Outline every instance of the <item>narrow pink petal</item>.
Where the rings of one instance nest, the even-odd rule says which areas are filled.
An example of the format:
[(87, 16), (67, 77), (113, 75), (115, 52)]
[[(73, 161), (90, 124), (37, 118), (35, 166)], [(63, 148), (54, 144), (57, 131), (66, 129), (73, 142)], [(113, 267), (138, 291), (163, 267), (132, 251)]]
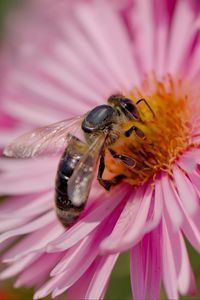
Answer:
[[(199, 220), (196, 221), (194, 217), (192, 219), (188, 214), (180, 199), (179, 200), (179, 204), (182, 210), (184, 217), (184, 222), (182, 228), (182, 229), (185, 235), (195, 249), (197, 249), (198, 252), (200, 252), (200, 229)], [(199, 209), (198, 212), (198, 216), (200, 212), (200, 210)]]
[(183, 222), (183, 216), (177, 202), (176, 195), (174, 192), (174, 189), (173, 189), (168, 175), (163, 175), (165, 176), (162, 176), (161, 182), (163, 194), (164, 202), (166, 208), (169, 214), (171, 221), (177, 230), (180, 227)]
[[(101, 27), (104, 26), (105, 36), (106, 41), (107, 39), (107, 44), (111, 45), (112, 49), (115, 49), (114, 53), (112, 54), (116, 56), (116, 63), (120, 64), (121, 72), (121, 76), (126, 80), (126, 84), (127, 88), (132, 87), (134, 81), (135, 85), (139, 84), (139, 70), (137, 67), (133, 54), (131, 50), (131, 42), (128, 34), (127, 29), (121, 19), (119, 14), (116, 13), (106, 1), (98, 2), (97, 9), (98, 18), (102, 20)], [(114, 26), (110, 26), (111, 23)], [(101, 19), (103, 15), (103, 20)]]
[[(97, 75), (91, 68), (90, 69), (86, 60), (82, 60), (80, 56), (77, 56), (76, 52), (74, 51), (74, 47), (70, 47), (69, 43), (63, 43), (63, 41), (58, 43), (54, 46), (56, 47), (54, 51), (55, 51), (56, 58), (64, 65), (67, 70), (68, 68), (68, 72), (72, 72), (76, 77), (80, 77), (81, 81), (87, 85), (92, 86), (99, 95), (101, 98), (105, 98), (105, 96), (109, 92), (110, 88), (108, 88), (107, 83), (106, 81), (103, 82)], [(95, 105), (95, 100), (93, 105)], [(87, 73), (86, 75), (86, 71), (87, 69)]]
[[(27, 122), (27, 124), (31, 124), (33, 126), (38, 126), (36, 127), (47, 125), (63, 119), (67, 116), (57, 111), (55, 113), (55, 109), (47, 108), (46, 106), (42, 105), (38, 106), (37, 104), (33, 103), (29, 103), (29, 105), (25, 107), (25, 104), (23, 100), (15, 102), (14, 99), (9, 100), (11, 101), (5, 103), (3, 107), (5, 110), (13, 112), (12, 113), (12, 115), (20, 119), (23, 119), (24, 122)], [(21, 130), (20, 134), (16, 134), (15, 137), (21, 135), (22, 131)], [(27, 125), (24, 131), (24, 132), (28, 130)]]
[(144, 227), (143, 232), (146, 233), (154, 229), (159, 223), (160, 222), (163, 210), (163, 195), (161, 186), (161, 182), (160, 180), (156, 180), (155, 191), (155, 196), (154, 194), (152, 200), (154, 200), (154, 205), (152, 209), (152, 217), (146, 223)]
[(135, 299), (146, 299), (148, 293), (148, 299), (158, 299), (160, 294), (160, 288), (162, 269), (161, 251), (160, 238), (161, 234), (160, 225), (155, 229), (144, 237), (141, 242), (136, 245), (132, 250), (131, 255), (131, 278), (132, 292)]
[[(60, 264), (62, 277), (57, 284), (56, 288), (53, 292), (53, 298), (62, 293), (76, 282), (86, 271), (93, 262), (97, 256), (99, 251), (99, 245), (100, 241), (104, 238), (104, 236), (108, 234), (112, 228), (110, 220), (116, 221), (116, 216), (111, 216), (113, 217), (108, 219), (93, 235), (85, 238), (85, 244), (83, 240), (82, 245), (77, 251), (76, 247), (78, 246), (77, 244), (69, 250), (65, 257), (61, 260)], [(58, 267), (56, 271), (55, 268), (52, 272), (52, 275), (59, 276), (60, 271)], [(120, 214), (118, 212), (117, 216)], [(90, 255), (87, 253), (90, 252)], [(73, 252), (75, 252), (74, 254), (73, 256)]]
[[(56, 254), (44, 254), (35, 261), (30, 265), (21, 273), (16, 282), (15, 285), (17, 288), (22, 286), (31, 287), (35, 285), (42, 285), (40, 284), (49, 277), (49, 274), (54, 265), (58, 262), (61, 256), (61, 254), (60, 254), (54, 253)], [(40, 270), (39, 272), (37, 271)]]
[[(92, 247), (93, 246), (92, 243), (94, 239), (94, 235), (97, 234), (93, 232), (88, 236), (87, 236), (84, 238), (79, 242), (68, 250), (67, 252), (62, 258), (52, 271), (51, 274), (52, 277), (56, 276), (60, 274), (64, 271), (74, 267), (75, 264), (75, 267), (77, 263), (79, 264), (82, 260), (84, 256), (87, 256), (88, 252), (88, 248)], [(96, 256), (95, 250), (92, 254), (91, 252), (91, 254)]]
[[(123, 199), (127, 197), (130, 189), (126, 184), (123, 188), (121, 185), (120, 190), (113, 191), (111, 195), (110, 192), (108, 196), (104, 194), (100, 196), (97, 200), (98, 204), (92, 210), (88, 210), (88, 212), (85, 216), (66, 232), (53, 242), (48, 245), (47, 249), (51, 252), (58, 251), (62, 251), (63, 249), (67, 249), (71, 247), (81, 240), (84, 237), (91, 232), (114, 210)], [(103, 201), (100, 199), (103, 198)]]
[[(27, 160), (19, 159), (10, 159), (1, 157), (1, 170), (6, 173), (8, 172), (10, 176), (12, 176), (11, 172), (12, 173), (17, 174), (24, 174), (32, 176), (37, 176), (38, 174), (38, 168), (42, 166), (42, 170), (39, 171), (43, 173), (41, 174), (45, 174), (46, 172), (50, 172), (54, 171), (57, 166), (58, 162), (58, 158), (50, 157), (52, 158), (43, 158), (45, 157), (40, 158)], [(31, 168), (31, 174), (27, 173), (29, 172)], [(9, 177), (9, 178), (13, 178), (11, 177)], [(43, 172), (44, 169), (44, 173)]]
[(88, 269), (80, 279), (75, 282), (73, 286), (70, 287), (67, 291), (67, 299), (70, 300), (77, 300), (84, 299), (86, 300), (86, 294), (91, 281), (94, 275), (98, 268), (98, 263), (100, 259), (100, 257), (98, 257)]
[[(90, 90), (83, 84), (82, 85), (79, 79), (78, 83), (74, 78), (70, 78), (70, 74), (60, 68), (58, 64), (57, 64), (52, 60), (47, 62), (47, 58), (43, 58), (40, 62), (40, 68), (42, 68), (42, 71), (48, 73), (48, 80), (44, 80), (46, 74), (43, 74), (42, 78), (35, 72), (36, 74), (28, 70), (29, 71), (28, 75), (26, 72), (18, 70), (17, 72), (13, 74), (13, 79), (14, 83), (23, 88), (33, 93), (37, 96), (48, 99), (48, 102), (56, 103), (57, 105), (61, 104), (63, 108), (67, 109), (71, 102), (65, 100), (68, 96), (67, 87), (75, 87), (76, 84), (81, 84), (83, 89), (80, 90), (83, 92), (82, 96), (86, 97), (88, 91), (88, 96), (91, 100), (94, 95)], [(79, 105), (83, 108), (88, 109), (83, 103)], [(57, 84), (52, 84), (51, 80), (57, 80)], [(76, 113), (79, 114), (79, 109), (76, 109)], [(67, 78), (62, 76), (67, 74)], [(79, 89), (76, 89), (76, 92), (79, 92)], [(69, 78), (69, 81), (65, 80)]]
[[(131, 218), (125, 218), (124, 222), (120, 223), (120, 219), (119, 219), (115, 228), (112, 234), (106, 239), (102, 242), (101, 249), (104, 252), (109, 252), (113, 251), (117, 252), (117, 250), (124, 251), (128, 249), (135, 244), (138, 240), (142, 238), (143, 234), (143, 229), (145, 225), (147, 218), (150, 205), (152, 197), (152, 192), (151, 185), (149, 184), (144, 194), (140, 192), (136, 194), (135, 198), (132, 199), (132, 203), (134, 206), (134, 200), (140, 202), (136, 206), (135, 210), (131, 214)], [(122, 221), (123, 219), (123, 213), (122, 215)], [(118, 225), (119, 229), (117, 231)], [(120, 227), (122, 229), (119, 231)], [(118, 237), (117, 235), (118, 232)]]
[[(91, 105), (95, 103), (93, 99), (97, 99), (102, 96), (100, 92), (95, 92), (94, 89), (86, 85), (83, 81), (79, 79), (71, 73), (63, 66), (52, 60), (45, 57), (40, 63), (42, 69), (47, 75), (52, 77), (53, 80), (57, 81), (57, 83), (65, 87), (71, 91), (77, 93), (78, 95), (82, 95), (82, 97), (89, 99), (91, 103)], [(78, 109), (77, 111), (77, 115), (79, 113)], [(79, 87), (78, 89), (76, 88)], [(86, 108), (87, 110), (87, 105)]]
[(195, 289), (194, 276), (191, 270), (191, 266), (190, 265), (188, 256), (187, 251), (183, 237), (181, 232), (175, 232), (168, 215), (166, 213), (165, 215), (165, 219), (167, 227), (169, 234), (169, 238), (170, 240), (172, 253), (175, 265), (176, 271), (177, 283), (177, 287), (180, 293), (182, 294), (186, 294), (192, 292), (194, 293)]
[(147, 0), (143, 0), (145, 1), (135, 1), (132, 16), (131, 18), (132, 26), (135, 36), (135, 42), (132, 47), (137, 49), (136, 50), (142, 64), (144, 72), (152, 71), (154, 69), (154, 65), (155, 61), (154, 60), (155, 56), (154, 31), (155, 33), (154, 27), (155, 25), (153, 15), (153, 7), (151, 2)]
[(0, 215), (1, 219), (0, 220), (0, 232), (3, 233), (7, 231), (15, 229), (17, 227), (22, 226), (22, 225), (27, 223), (31, 218), (29, 217), (30, 218), (23, 217), (25, 218), (15, 218), (13, 217), (11, 221), (10, 217), (8, 220), (7, 216), (5, 219), (4, 217)]
[(39, 195), (36, 195), (32, 194), (19, 197), (15, 197), (7, 199), (5, 204), (1, 206), (0, 204), (0, 209), (1, 211), (0, 216), (10, 219), (14, 219), (13, 218), (10, 213), (14, 210), (15, 217), (18, 218), (23, 218), (32, 216), (36, 216), (43, 213), (47, 211), (51, 208), (53, 208), (54, 203), (53, 199), (54, 199), (53, 191), (37, 196)]
[[(200, 175), (197, 170), (198, 166), (198, 162), (199, 156), (200, 155), (199, 151), (196, 151), (197, 153), (195, 154), (195, 150), (191, 152), (189, 152), (188, 155), (183, 155), (179, 161), (177, 163), (188, 175), (191, 181), (193, 186), (195, 186), (197, 192), (199, 197), (200, 197), (200, 184), (199, 186), (200, 179)], [(196, 155), (196, 154), (197, 154), (197, 158)]]
[(37, 231), (36, 231), (29, 235), (19, 242), (4, 254), (2, 258), (4, 262), (10, 262), (15, 261), (30, 253), (35, 252), (40, 252), (44, 251), (46, 244), (58, 237), (64, 230), (60, 224), (59, 225), (57, 221), (50, 224), (49, 224), (43, 228), (41, 228)]
[(6, 232), (1, 234), (0, 237), (0, 242), (1, 242), (9, 238), (14, 236), (21, 235), (32, 232), (36, 230), (45, 226), (46, 225), (51, 223), (52, 221), (52, 220), (56, 219), (54, 211), (51, 211), (38, 218), (33, 220), (28, 223), (17, 228)]
[[(99, 272), (99, 264), (101, 263), (102, 257), (98, 256), (96, 259), (93, 263), (79, 280), (75, 282), (73, 286), (70, 287), (67, 291), (67, 299), (70, 300), (74, 300), (87, 299), (87, 294), (92, 281), (95, 276), (96, 275), (94, 274)], [(104, 297), (106, 290), (107, 285), (106, 285), (100, 297), (100, 299), (104, 299)]]
[(131, 195), (124, 208), (118, 220), (117, 221), (115, 226), (112, 232), (106, 239), (102, 241), (101, 246), (102, 251), (113, 251), (121, 242), (122, 237), (123, 237), (130, 225), (135, 220), (136, 216), (137, 213), (142, 201), (143, 192), (142, 189), (138, 189), (135, 193), (134, 195), (135, 196)]
[(148, 280), (147, 285), (148, 286), (147, 291), (149, 299), (159, 299), (160, 293), (161, 276), (162, 272), (162, 268), (161, 249), (160, 241), (161, 229), (159, 225), (157, 228), (153, 230), (150, 236), (150, 248), (148, 260), (148, 269), (146, 272), (148, 276)]
[(153, 17), (157, 18), (157, 23), (155, 20), (155, 47), (156, 51), (155, 66), (155, 70), (157, 75), (162, 76), (165, 72), (166, 52), (167, 48), (168, 28), (169, 30), (168, 22), (167, 5), (166, 0), (165, 2), (161, 1), (157, 0), (159, 1), (154, 1), (154, 8), (155, 16)]
[(28, 255), (19, 261), (16, 262), (7, 268), (1, 273), (0, 274), (0, 280), (9, 278), (18, 274), (28, 266), (32, 263), (36, 261), (40, 256), (40, 254), (30, 254)]
[(192, 271), (188, 256), (188, 253), (185, 244), (184, 240), (181, 234), (180, 234), (181, 258), (181, 267), (180, 272), (178, 278), (178, 284), (179, 290), (182, 295), (185, 295), (189, 293), (191, 294), (195, 294), (196, 293), (196, 289), (195, 284), (194, 275)]
[(101, 297), (104, 291), (110, 276), (113, 268), (118, 258), (119, 254), (112, 254), (114, 255), (104, 256), (102, 257), (98, 265), (97, 271), (95, 272), (93, 277), (88, 288), (86, 295), (86, 299), (92, 299), (90, 300), (97, 299), (101, 299)]
[[(116, 45), (116, 38), (112, 36), (110, 32), (111, 30), (104, 26), (104, 15), (100, 14), (101, 4), (96, 6), (98, 7), (83, 6), (76, 10), (76, 15), (84, 30), (89, 38), (95, 43), (97, 51), (99, 52), (102, 60), (107, 64), (107, 68), (112, 72), (112, 76), (114, 76), (118, 82), (118, 86), (122, 88), (131, 88), (126, 82), (130, 82), (129, 76), (127, 80), (126, 68), (123, 65), (123, 60), (121, 64), (122, 57), (118, 55), (117, 51), (113, 51), (114, 47), (118, 47), (118, 42)], [(109, 8), (106, 13), (105, 24), (106, 26), (110, 12)], [(113, 26), (115, 26), (115, 23), (120, 22), (116, 17)], [(104, 10), (106, 4), (104, 2)], [(115, 35), (117, 34), (117, 31), (115, 31)], [(111, 13), (111, 19), (113, 16)]]
[(173, 171), (174, 176), (178, 192), (179, 195), (184, 207), (188, 213), (190, 215), (194, 215), (192, 214), (196, 213), (198, 206), (198, 201), (197, 194), (192, 185), (190, 181), (180, 169), (176, 166), (174, 166)]
[(164, 218), (163, 217), (162, 224), (162, 250), (163, 278), (164, 285), (169, 299), (178, 299), (177, 285), (177, 281), (175, 265), (172, 249), (172, 246), (170, 241), (169, 232)]
[(192, 80), (197, 79), (194, 77), (198, 77), (198, 73), (200, 72), (199, 60), (200, 52), (200, 47), (199, 43), (196, 47), (194, 52), (192, 56), (191, 57), (190, 62), (191, 64), (189, 69), (189, 73), (188, 75), (190, 76), (191, 80), (194, 79)]
[(99, 244), (111, 231), (115, 223), (117, 218), (119, 217), (120, 212), (118, 209), (117, 212), (113, 212), (112, 216), (107, 217), (104, 222), (101, 223), (100, 226), (91, 232), (90, 235), (86, 236), (83, 240), (77, 243), (67, 251), (66, 255), (65, 255), (52, 271), (51, 274), (53, 276), (57, 275), (61, 273), (66, 270), (73, 273), (74, 271), (75, 270), (79, 268), (79, 265), (82, 265), (84, 260), (85, 261), (88, 254), (90, 251), (90, 258), (96, 256), (99, 250)]
[[(86, 61), (88, 66), (92, 69), (93, 73), (98, 74), (102, 81), (107, 83), (109, 89), (110, 88), (116, 90), (118, 90), (118, 83), (110, 70), (104, 68), (102, 62), (99, 58), (99, 54), (96, 49), (94, 44), (93, 48), (87, 35), (83, 35), (79, 27), (75, 24), (71, 24), (70, 29), (70, 31), (67, 22), (63, 22), (61, 30), (66, 37), (66, 41), (69, 43), (70, 40), (71, 47), (77, 56), (81, 58), (82, 60)], [(76, 38), (78, 39), (74, 39), (74, 36), (78, 37)], [(89, 57), (89, 62), (88, 60)]]
[(142, 255), (142, 246), (141, 242), (134, 246), (134, 247), (131, 252), (131, 262), (130, 260), (131, 266), (131, 282), (132, 292), (134, 299), (145, 299), (145, 274), (144, 263)]
[[(181, 63), (183, 63), (183, 59), (185, 54), (188, 50), (189, 46), (191, 46), (192, 39), (194, 35), (192, 31), (191, 33), (191, 29), (193, 18), (194, 20), (194, 15), (192, 10), (189, 6), (189, 2), (185, 1), (178, 1), (176, 4), (175, 12), (174, 13), (170, 30), (170, 36), (168, 50), (168, 58), (166, 66), (168, 71), (174, 73), (178, 72), (178, 70), (180, 70)], [(192, 33), (192, 37), (191, 34)]]
[[(54, 180), (55, 174), (46, 174), (45, 178), (39, 174), (38, 178), (26, 179), (26, 176), (18, 178), (17, 184), (16, 181), (2, 180), (0, 188), (0, 193), (4, 195), (8, 195), (11, 193), (16, 195), (28, 193), (34, 193), (40, 191), (46, 191), (50, 189), (54, 186)], [(12, 186), (12, 191), (11, 189)]]
[[(68, 269), (63, 272), (62, 273), (55, 276), (45, 283), (36, 293), (34, 297), (34, 299), (36, 299), (41, 298), (46, 296), (50, 293), (53, 293), (53, 297), (55, 297), (61, 294), (65, 291), (77, 281), (87, 270), (95, 259), (97, 255), (99, 249), (94, 246), (91, 250), (91, 254), (86, 256), (84, 252), (84, 257), (85, 258), (81, 257), (81, 261), (77, 261), (76, 265), (73, 265), (73, 268)], [(88, 250), (87, 253), (88, 255)]]
[[(38, 289), (34, 295), (33, 299), (35, 300), (37, 299), (44, 298), (49, 294), (57, 287), (60, 282), (62, 282), (63, 277), (63, 273), (59, 275), (55, 277), (54, 277), (49, 280), (43, 285)], [(64, 274), (65, 276), (65, 273)]]

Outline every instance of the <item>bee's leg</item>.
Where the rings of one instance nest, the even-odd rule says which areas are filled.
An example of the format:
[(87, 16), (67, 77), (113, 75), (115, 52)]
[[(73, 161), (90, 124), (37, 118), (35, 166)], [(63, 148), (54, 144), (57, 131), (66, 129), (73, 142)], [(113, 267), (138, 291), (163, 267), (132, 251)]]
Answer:
[(98, 172), (97, 178), (101, 186), (102, 185), (106, 190), (110, 190), (111, 185), (109, 181), (110, 180), (105, 180), (102, 178), (105, 167), (104, 154), (105, 153), (103, 153), (100, 158), (100, 162)]
[(124, 163), (130, 167), (134, 168), (136, 164), (136, 161), (130, 157), (125, 155), (117, 154), (113, 149), (109, 149), (110, 153), (111, 153), (112, 157), (120, 160)]
[(142, 139), (145, 139), (146, 138), (144, 132), (142, 130), (135, 126), (130, 127), (125, 133), (124, 133), (126, 137), (128, 137), (133, 133), (131, 132), (135, 132), (138, 137)]
[(151, 112), (154, 117), (155, 117), (155, 114), (151, 107), (148, 103), (145, 98), (143, 98), (139, 99), (136, 103), (136, 105), (137, 105), (142, 102), (144, 102), (148, 108)]

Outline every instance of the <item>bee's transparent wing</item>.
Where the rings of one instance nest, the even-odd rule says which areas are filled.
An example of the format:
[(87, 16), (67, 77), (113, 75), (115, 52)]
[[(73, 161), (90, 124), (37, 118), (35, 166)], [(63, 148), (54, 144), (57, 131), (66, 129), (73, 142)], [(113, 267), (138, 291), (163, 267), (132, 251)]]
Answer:
[(84, 116), (79, 116), (73, 118), (61, 121), (44, 127), (38, 128), (21, 136), (17, 138), (10, 144), (5, 148), (4, 153), (5, 156), (19, 158), (30, 158), (45, 154), (51, 155), (62, 150), (67, 144), (70, 137), (67, 133), (74, 133), (80, 126)]
[(105, 141), (106, 135), (102, 134), (102, 135), (98, 137), (88, 149), (77, 165), (71, 177), (68, 182), (68, 194), (69, 198), (72, 202), (73, 205), (77, 206), (84, 205), (88, 197), (92, 182), (94, 178), (97, 165), (99, 157), (103, 147)]

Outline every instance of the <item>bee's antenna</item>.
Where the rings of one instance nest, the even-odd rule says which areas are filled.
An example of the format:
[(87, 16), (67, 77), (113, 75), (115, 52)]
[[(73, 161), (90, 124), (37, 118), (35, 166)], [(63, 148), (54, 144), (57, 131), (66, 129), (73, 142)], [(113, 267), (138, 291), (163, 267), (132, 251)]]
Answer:
[(145, 98), (140, 98), (142, 99), (139, 99), (136, 103), (137, 106), (140, 102), (144, 102), (151, 112), (154, 117), (156, 116), (150, 105), (148, 103)]

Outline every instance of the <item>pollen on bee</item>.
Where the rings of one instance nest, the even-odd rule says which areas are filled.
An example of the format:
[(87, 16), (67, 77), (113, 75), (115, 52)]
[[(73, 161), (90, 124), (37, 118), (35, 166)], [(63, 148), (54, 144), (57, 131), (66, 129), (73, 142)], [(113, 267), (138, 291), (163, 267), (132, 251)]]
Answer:
[(193, 123), (195, 112), (193, 99), (195, 87), (191, 90), (187, 84), (180, 80), (174, 80), (170, 74), (158, 81), (154, 74), (145, 79), (140, 87), (136, 87), (129, 93), (125, 95), (135, 103), (143, 97), (146, 101), (138, 102), (138, 107), (141, 119), (140, 121), (132, 121), (125, 124), (124, 131), (128, 130), (131, 126), (135, 126), (144, 133), (143, 139), (133, 131), (129, 137), (123, 136), (112, 145), (112, 149), (116, 152), (127, 156), (135, 162), (134, 167), (128, 166), (121, 161), (113, 158), (110, 154), (107, 148), (106, 153), (105, 161), (107, 172), (104, 176), (111, 177), (121, 174), (125, 175), (127, 181), (133, 185), (141, 185), (151, 178), (155, 179), (157, 175), (161, 170), (171, 174), (173, 162), (187, 149), (194, 146), (192, 143), (191, 137), (195, 124)]

